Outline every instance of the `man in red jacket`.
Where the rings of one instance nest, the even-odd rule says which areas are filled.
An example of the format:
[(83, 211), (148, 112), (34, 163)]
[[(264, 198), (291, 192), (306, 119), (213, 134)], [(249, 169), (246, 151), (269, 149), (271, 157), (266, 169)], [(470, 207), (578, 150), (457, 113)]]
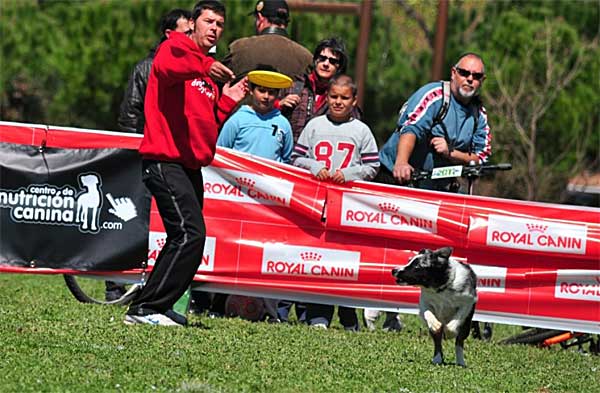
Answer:
[(124, 322), (128, 324), (148, 324), (172, 326), (181, 326), (186, 320), (173, 313), (171, 308), (189, 286), (200, 263), (203, 253), (206, 231), (202, 210), (203, 200), (203, 182), (201, 168), (210, 164), (215, 154), (218, 126), (247, 92), (247, 83), (244, 79), (235, 85), (225, 84), (221, 94), (214, 80), (228, 82), (234, 78), (234, 73), (222, 64), (208, 56), (208, 50), (215, 45), (223, 32), (225, 16), (225, 8), (219, 1), (204, 0), (197, 3), (192, 13), (191, 28), (189, 35), (173, 31), (167, 40), (159, 46), (153, 62), (146, 93), (144, 111), (146, 119), (143, 138), (139, 151), (143, 158), (143, 180), (155, 199), (167, 233), (167, 240), (157, 259), (147, 283), (130, 306)]

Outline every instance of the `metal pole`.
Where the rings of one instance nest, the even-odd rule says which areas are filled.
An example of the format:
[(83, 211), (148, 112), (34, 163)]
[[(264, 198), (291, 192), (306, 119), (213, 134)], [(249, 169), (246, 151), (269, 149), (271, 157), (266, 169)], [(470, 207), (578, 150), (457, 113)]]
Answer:
[(438, 7), (438, 12), (436, 24), (432, 70), (432, 80), (440, 80), (444, 77), (443, 70), (445, 56), (446, 34), (448, 15), (448, 0), (439, 0)]
[(371, 25), (373, 4), (373, 0), (363, 0), (361, 4), (360, 17), (360, 22), (359, 39), (356, 57), (355, 76), (358, 89), (357, 101), (359, 106), (364, 109), (364, 96), (366, 88), (366, 82), (368, 59), (369, 36)]
[(353, 3), (321, 3), (309, 1), (289, 0), (288, 4), (291, 10), (303, 12), (331, 13), (336, 14), (353, 14), (359, 16), (360, 20), (360, 26), (356, 57), (355, 70), (355, 77), (358, 88), (358, 92), (357, 101), (359, 106), (364, 109), (363, 102), (364, 93), (366, 88), (366, 79), (368, 59), (367, 60), (368, 52), (369, 36), (371, 24), (373, 4), (374, 0), (363, 0), (361, 4)]

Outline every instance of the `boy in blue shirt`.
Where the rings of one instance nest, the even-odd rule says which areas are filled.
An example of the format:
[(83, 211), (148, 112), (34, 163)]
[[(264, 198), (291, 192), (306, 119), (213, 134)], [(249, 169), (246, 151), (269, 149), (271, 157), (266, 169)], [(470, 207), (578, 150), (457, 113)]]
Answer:
[[(274, 105), (279, 89), (259, 85), (249, 81), (250, 95), (250, 105), (244, 105), (229, 118), (223, 126), (217, 141), (217, 146), (225, 147), (280, 162), (288, 163), (293, 147), (293, 139), (291, 126), (289, 122)], [(264, 298), (264, 305), (267, 319), (272, 322), (278, 322), (277, 309), (278, 300)]]
[(293, 140), (290, 123), (281, 113), (279, 109), (273, 108), (280, 89), (266, 87), (249, 82), (251, 100), (249, 105), (244, 105), (225, 122), (217, 141), (218, 146), (230, 148), (280, 162), (289, 162), (293, 146)]

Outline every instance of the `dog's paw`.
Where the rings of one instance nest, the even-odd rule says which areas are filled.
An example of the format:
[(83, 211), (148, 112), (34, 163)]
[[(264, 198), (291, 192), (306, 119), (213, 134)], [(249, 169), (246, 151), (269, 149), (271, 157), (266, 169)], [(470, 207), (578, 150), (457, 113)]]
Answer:
[(455, 350), (456, 352), (456, 365), (463, 367), (466, 367), (466, 364), (464, 358), (464, 351), (462, 346), (456, 346)]
[(440, 332), (442, 328), (442, 324), (435, 316), (432, 312), (428, 311), (426, 311), (423, 316), (425, 320), (429, 330), (433, 333), (436, 334), (440, 333)]
[(459, 327), (459, 322), (457, 321), (451, 320), (444, 328), (444, 335), (446, 339), (451, 339), (457, 336), (460, 325)]
[(429, 330), (433, 333), (436, 334), (440, 333), (441, 330), (443, 326), (441, 322), (436, 319), (432, 320), (427, 322)]

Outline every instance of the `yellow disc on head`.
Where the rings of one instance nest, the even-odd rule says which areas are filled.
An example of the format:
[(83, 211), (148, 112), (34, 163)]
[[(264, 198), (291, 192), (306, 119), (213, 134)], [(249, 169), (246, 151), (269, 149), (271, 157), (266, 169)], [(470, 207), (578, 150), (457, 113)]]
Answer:
[(291, 87), (293, 83), (292, 79), (285, 75), (277, 72), (262, 70), (256, 70), (248, 73), (248, 79), (251, 83), (269, 88), (273, 88), (278, 89)]

